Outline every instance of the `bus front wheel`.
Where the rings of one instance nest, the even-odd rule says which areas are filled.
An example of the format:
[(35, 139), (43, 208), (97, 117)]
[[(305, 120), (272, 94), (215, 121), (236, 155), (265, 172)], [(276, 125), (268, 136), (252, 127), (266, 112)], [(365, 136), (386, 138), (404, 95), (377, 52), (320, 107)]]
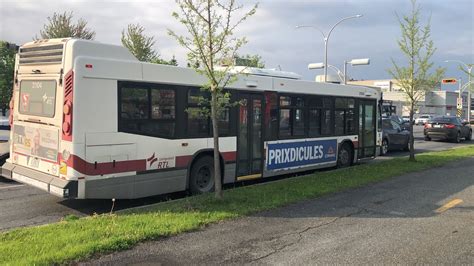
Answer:
[(214, 191), (214, 165), (213, 158), (209, 156), (205, 156), (198, 159), (194, 163), (191, 169), (190, 177), (189, 182), (189, 189), (192, 194), (200, 194)]
[(339, 151), (338, 156), (337, 164), (338, 168), (340, 168), (349, 167), (352, 163), (353, 154), (353, 150), (350, 144), (348, 143), (344, 143), (341, 147)]

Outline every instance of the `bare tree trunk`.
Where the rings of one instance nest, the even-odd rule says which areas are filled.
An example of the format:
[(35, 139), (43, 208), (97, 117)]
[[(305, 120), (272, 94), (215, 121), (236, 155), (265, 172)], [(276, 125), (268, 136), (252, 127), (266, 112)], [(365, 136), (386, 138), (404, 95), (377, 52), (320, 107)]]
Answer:
[(212, 91), (211, 96), (212, 94), (211, 103), (211, 116), (213, 132), (214, 154), (214, 171), (215, 193), (215, 198), (219, 199), (223, 198), (222, 188), (221, 169), (220, 163), (219, 140), (218, 120), (217, 117), (217, 98), (216, 91)]
[(411, 103), (410, 108), (410, 130), (409, 145), (410, 153), (409, 157), (409, 161), (416, 161), (415, 157), (414, 142), (414, 134), (413, 130), (414, 120), (414, 105), (415, 104)]

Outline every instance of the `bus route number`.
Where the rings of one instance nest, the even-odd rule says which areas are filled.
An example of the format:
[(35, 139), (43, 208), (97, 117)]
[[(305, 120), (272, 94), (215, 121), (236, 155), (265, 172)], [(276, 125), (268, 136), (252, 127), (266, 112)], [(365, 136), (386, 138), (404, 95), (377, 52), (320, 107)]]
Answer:
[(42, 82), (32, 82), (32, 89), (41, 89), (42, 87)]

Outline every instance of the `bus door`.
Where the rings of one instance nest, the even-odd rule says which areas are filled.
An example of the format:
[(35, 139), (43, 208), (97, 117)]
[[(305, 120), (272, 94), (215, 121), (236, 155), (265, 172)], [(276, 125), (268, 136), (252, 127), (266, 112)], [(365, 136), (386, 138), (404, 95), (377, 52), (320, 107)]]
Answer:
[(359, 103), (359, 158), (371, 157), (375, 156), (376, 146), (376, 138), (377, 134), (376, 129), (376, 105), (375, 101), (365, 100), (361, 100)]
[(240, 101), (239, 110), (237, 146), (237, 180), (243, 180), (257, 178), (261, 177), (262, 169), (262, 152), (263, 148), (262, 133), (262, 122), (263, 118), (262, 105), (262, 95), (254, 94), (240, 94), (239, 101)]

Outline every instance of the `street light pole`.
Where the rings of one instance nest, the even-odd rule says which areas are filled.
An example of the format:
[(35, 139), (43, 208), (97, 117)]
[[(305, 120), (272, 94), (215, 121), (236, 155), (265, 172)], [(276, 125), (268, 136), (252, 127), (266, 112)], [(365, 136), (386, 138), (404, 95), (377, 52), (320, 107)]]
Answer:
[[(472, 73), (472, 69), (474, 65), (474, 64), (466, 64), (465, 62), (458, 60), (445, 60), (445, 62), (455, 62), (459, 63), (464, 66), (467, 70), (468, 74), (468, 97), (467, 102), (468, 106), (467, 111), (467, 119), (470, 124), (471, 110), (471, 88), (472, 80), (471, 82)], [(460, 96), (461, 94), (461, 88), (460, 90)]]
[(347, 64), (351, 64), (352, 66), (363, 65), (368, 65), (370, 64), (370, 60), (369, 58), (366, 58), (362, 59), (353, 59), (349, 61), (344, 61), (344, 74), (343, 72), (344, 78), (344, 85), (348, 84), (347, 83)]
[(331, 34), (335, 27), (344, 21), (355, 18), (359, 18), (364, 16), (360, 14), (352, 16), (343, 18), (334, 25), (332, 27), (329, 31), (327, 35), (323, 34), (325, 33), (317, 27), (309, 25), (302, 25), (296, 26), (297, 30), (299, 28), (308, 27), (313, 28), (317, 30), (323, 35), (324, 41), (325, 50), (324, 65), (324, 81), (326, 84), (327, 80), (327, 72), (328, 58), (328, 41)]
[[(347, 83), (347, 64), (351, 64), (352, 66), (365, 65), (369, 65), (370, 63), (370, 59), (368, 58), (365, 58), (361, 59), (353, 59), (349, 61), (345, 60), (344, 63), (344, 71), (342, 72), (343, 78), (340, 77), (340, 75), (341, 71), (336, 67), (332, 65), (328, 64), (326, 65), (335, 69), (336, 69), (341, 81), (345, 86)], [(308, 69), (319, 69), (323, 68), (326, 69), (324, 63), (312, 63), (308, 65)]]

